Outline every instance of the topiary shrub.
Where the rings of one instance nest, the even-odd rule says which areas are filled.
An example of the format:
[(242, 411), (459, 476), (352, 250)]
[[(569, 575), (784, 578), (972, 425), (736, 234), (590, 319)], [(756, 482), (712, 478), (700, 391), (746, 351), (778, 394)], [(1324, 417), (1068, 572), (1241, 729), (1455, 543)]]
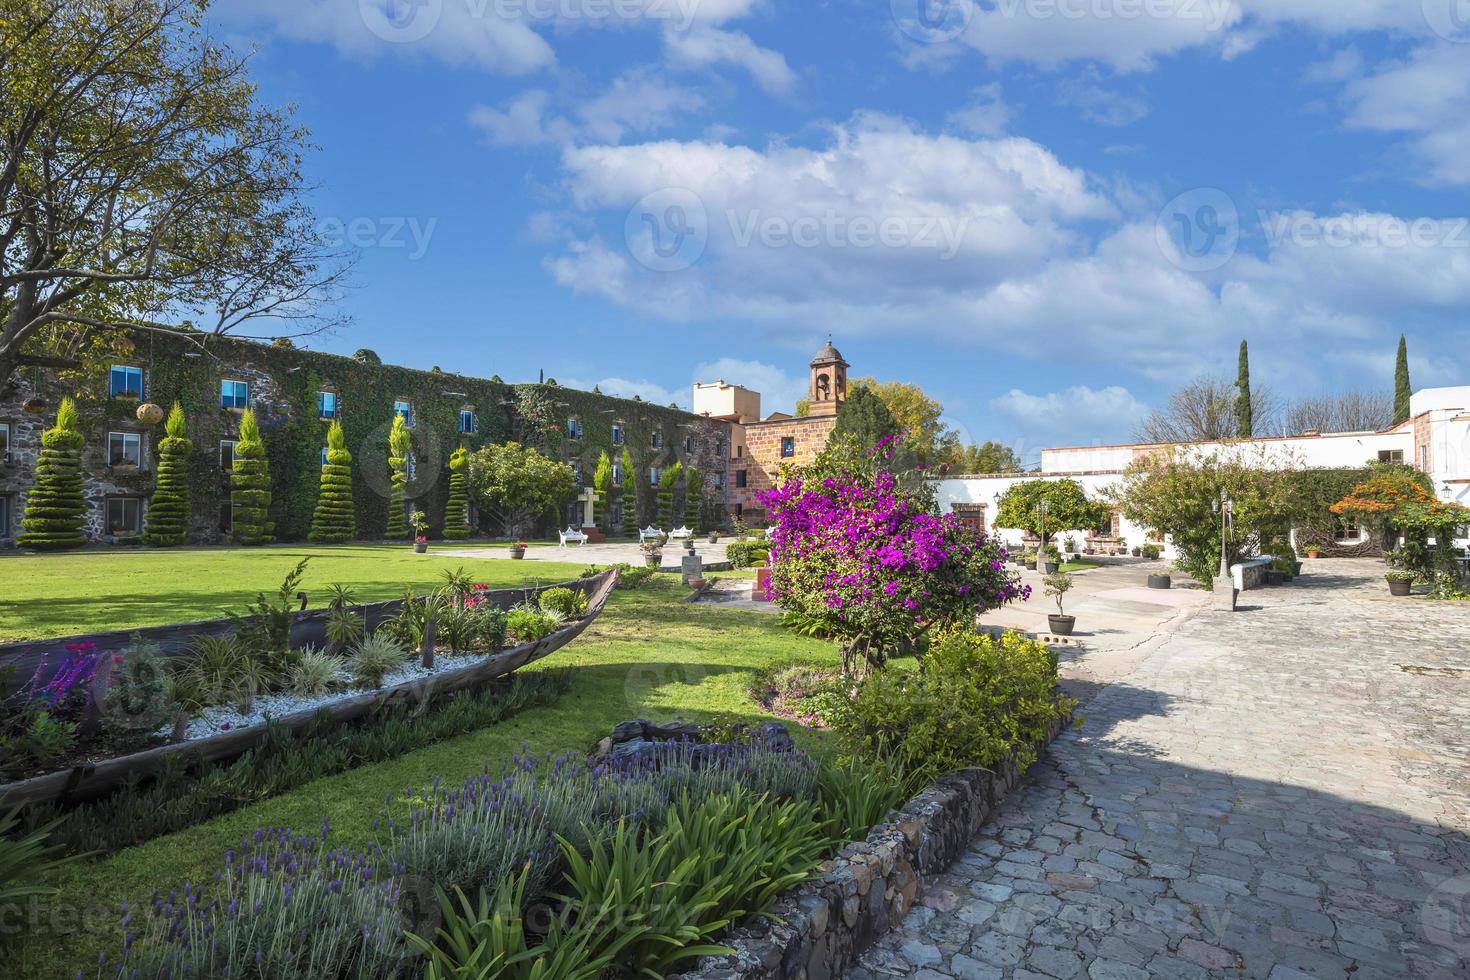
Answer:
[(680, 476), (682, 468), (681, 463), (675, 462), (661, 472), (659, 486), (657, 491), (658, 509), (658, 526), (665, 531), (671, 531), (674, 526), (674, 512), (673, 503), (675, 487)]
[(328, 431), (327, 461), (321, 472), (318, 499), (308, 540), (323, 543), (340, 543), (352, 540), (355, 535), (355, 511), (352, 493), (351, 454), (345, 445), (345, 436), (339, 421), (332, 421)]
[(543, 611), (559, 613), (566, 617), (571, 618), (579, 616), (585, 612), (587, 604), (585, 597), (570, 588), (559, 587), (545, 590), (539, 597), (539, 606)]
[(686, 488), (685, 496), (684, 525), (697, 533), (702, 532), (702, 516), (703, 484), (702, 476), (697, 468), (690, 466), (685, 469)]
[(188, 467), (193, 444), (185, 435), (186, 418), (180, 404), (175, 402), (167, 418), (166, 435), (159, 443), (156, 485), (148, 508), (142, 540), (151, 546), (166, 547), (180, 545), (186, 540), (191, 500)]
[(16, 538), (18, 546), (42, 550), (58, 550), (83, 546), (87, 541), (83, 530), (85, 502), (81, 465), (81, 455), (84, 439), (79, 429), (79, 418), (74, 401), (66, 397), (58, 408), (56, 425), (42, 435), (42, 448), (36, 469), (36, 483), (28, 493), (22, 525), (23, 533)]
[(270, 474), (265, 448), (254, 411), (246, 408), (241, 415), (239, 433), (231, 475), (232, 539), (239, 544), (259, 545), (273, 542), (274, 524), (269, 521), (268, 513), (272, 498)]
[(470, 537), (470, 529), (468, 521), (466, 478), (469, 456), (467, 449), (461, 445), (450, 457), (449, 463), (450, 474), (448, 496), (445, 508), (442, 534), (444, 538), (453, 540), (464, 539)]
[(411, 450), (411, 438), (406, 421), (402, 415), (395, 415), (389, 438), (390, 491), (388, 520), (385, 536), (389, 539), (405, 539), (410, 535), (405, 513), (405, 508), (408, 478), (408, 457)]

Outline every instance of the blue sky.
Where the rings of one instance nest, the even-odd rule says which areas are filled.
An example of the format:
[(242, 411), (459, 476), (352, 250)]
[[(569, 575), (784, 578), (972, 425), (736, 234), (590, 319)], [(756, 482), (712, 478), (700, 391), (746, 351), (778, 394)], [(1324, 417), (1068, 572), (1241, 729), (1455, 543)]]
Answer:
[(1467, 383), (1470, 301), (1470, 0), (594, 0), (218, 0), (210, 26), (237, 47), (257, 47), (254, 69), (264, 100), (293, 103), (321, 149), (307, 164), (324, 230), (362, 248), (355, 287), (343, 303), (354, 325), (314, 345), (344, 352), (371, 346), (386, 360), (526, 380), (543, 371), (563, 382), (687, 404), (690, 381), (723, 377), (764, 391), (767, 410), (788, 408), (804, 385), (806, 360), (831, 332), (857, 373), (917, 382), (945, 404), (951, 423), (970, 439), (1002, 438), (1032, 458), (1041, 446), (1122, 439), (1175, 385), (1204, 370), (1231, 375), (1240, 338), (1251, 341), (1254, 377), (1287, 399), (1347, 388), (1388, 388), (1398, 333), (1408, 334), (1416, 386)]

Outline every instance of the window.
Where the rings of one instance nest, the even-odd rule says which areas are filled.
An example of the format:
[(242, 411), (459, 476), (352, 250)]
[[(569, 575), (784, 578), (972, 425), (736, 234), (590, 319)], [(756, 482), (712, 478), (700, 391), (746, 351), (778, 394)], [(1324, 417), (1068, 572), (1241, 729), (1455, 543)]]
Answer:
[(121, 365), (114, 365), (110, 367), (109, 390), (109, 398), (129, 398), (138, 399), (142, 397), (143, 383), (143, 373), (141, 368)]
[(790, 458), (795, 456), (795, 442), (794, 437), (784, 437), (781, 441), (781, 456), (784, 458)]
[(622, 472), (622, 465), (615, 461), (612, 465), (612, 470), (611, 477), (612, 485), (618, 487), (622, 486), (623, 477)]
[(318, 394), (319, 418), (328, 420), (338, 418), (338, 395), (335, 391), (323, 390)]
[(468, 409), (462, 409), (459, 413), (458, 431), (462, 434), (473, 434), (477, 432), (477, 417), (475, 411)]
[(328, 465), (328, 454), (329, 450), (327, 446), (323, 446), (321, 450), (321, 466), (324, 467)]
[(748, 471), (742, 469), (736, 471), (735, 478), (735, 484), (736, 488), (743, 489), (748, 487)]
[(1334, 530), (1334, 542), (1341, 544), (1356, 544), (1362, 542), (1362, 529), (1357, 523), (1344, 520), (1339, 522)]
[(654, 486), (658, 486), (661, 478), (661, 472), (660, 468), (656, 466), (649, 467), (649, 476), (650, 484)]
[(624, 426), (620, 423), (614, 423), (612, 427), (612, 444), (615, 446), (620, 446), (624, 444), (625, 440)]
[(1427, 445), (1419, 447), (1419, 468), (1427, 472), (1429, 468), (1429, 447)]
[(0, 464), (13, 462), (11, 445), (12, 433), (11, 423), (0, 423)]
[(238, 440), (220, 440), (219, 445), (219, 464), (222, 469), (231, 469), (233, 463), (236, 458), (236, 448), (238, 444)]
[(5, 495), (0, 495), (0, 539), (7, 539), (12, 536), (11, 521), (12, 497)]
[(713, 484), (716, 489), (724, 489), (724, 473), (715, 473), (713, 476)]
[(572, 418), (567, 420), (567, 433), (569, 438), (576, 440), (582, 440), (582, 426), (580, 420)]
[(141, 529), (141, 520), (142, 508), (140, 499), (132, 497), (113, 497), (106, 501), (106, 529), (108, 534), (119, 535), (137, 534)]
[(247, 382), (227, 379), (221, 381), (221, 409), (241, 410), (249, 407), (249, 386)]
[(1398, 463), (1402, 464), (1404, 461), (1404, 450), (1380, 450), (1377, 455), (1378, 461), (1385, 463)]
[(110, 432), (108, 436), (108, 465), (113, 467), (127, 466), (142, 467), (142, 447), (140, 435), (136, 433)]
[(393, 406), (393, 411), (395, 416), (404, 418), (406, 424), (411, 426), (413, 422), (412, 406), (410, 401), (399, 399), (395, 399)]
[(736, 448), (736, 459), (743, 458), (744, 448), (746, 448), (742, 445)]
[(662, 433), (658, 431), (654, 431), (650, 437), (650, 447), (656, 450), (662, 448)]
[(581, 460), (574, 460), (570, 463), (574, 476), (574, 480), (577, 486), (582, 486), (583, 480), (583, 468)]
[(695, 450), (695, 442), (693, 437), (686, 437), (685, 446), (685, 453), (692, 455)]

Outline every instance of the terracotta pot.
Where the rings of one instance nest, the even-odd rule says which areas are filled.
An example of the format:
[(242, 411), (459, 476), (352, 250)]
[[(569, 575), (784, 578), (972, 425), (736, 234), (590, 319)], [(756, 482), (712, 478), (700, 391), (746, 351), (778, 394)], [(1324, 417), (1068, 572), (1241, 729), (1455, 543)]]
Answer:
[(1050, 632), (1059, 636), (1071, 636), (1075, 625), (1075, 617), (1068, 615), (1049, 614), (1047, 618)]
[(1319, 558), (1320, 552), (1314, 549), (1310, 549), (1306, 551), (1307, 557), (1313, 559)]
[(704, 579), (700, 578), (692, 578), (687, 583), (689, 587), (697, 591), (702, 591), (704, 588), (706, 583)]

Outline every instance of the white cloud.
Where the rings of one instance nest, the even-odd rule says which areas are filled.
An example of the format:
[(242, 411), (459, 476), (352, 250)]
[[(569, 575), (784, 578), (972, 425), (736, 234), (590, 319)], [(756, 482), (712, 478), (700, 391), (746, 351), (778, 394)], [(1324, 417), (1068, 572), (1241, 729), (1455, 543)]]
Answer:
[(528, 90), (515, 96), (498, 108), (482, 105), (473, 106), (468, 115), (470, 125), (482, 131), (491, 142), (502, 145), (530, 144), (565, 141), (571, 138), (572, 128), (565, 119), (554, 117), (548, 118), (546, 112), (550, 99), (550, 94), (543, 90)]
[(594, 386), (603, 393), (614, 397), (629, 398), (637, 397), (646, 402), (665, 406), (673, 403), (686, 410), (690, 407), (692, 391), (688, 390), (673, 390), (653, 381), (628, 379), (612, 376), (593, 381), (571, 378), (560, 379), (560, 383), (577, 390), (590, 391)]
[(1038, 396), (1015, 388), (989, 402), (991, 409), (1015, 420), (1019, 428), (1031, 438), (1045, 440), (1048, 436), (1063, 435), (1071, 439), (1115, 439), (1128, 435), (1149, 412), (1149, 408), (1124, 387), (1110, 386), (1098, 389), (1080, 385)]
[(722, 380), (760, 392), (762, 396), (762, 416), (778, 411), (794, 413), (796, 401), (808, 396), (808, 379), (790, 374), (778, 367), (764, 362), (727, 357), (715, 360), (697, 364), (694, 369), (694, 380), (706, 383)]
[(745, 68), (764, 90), (775, 93), (787, 92), (795, 82), (795, 75), (781, 53), (757, 45), (747, 34), (705, 26), (684, 30), (668, 30), (663, 37), (670, 62), (687, 67), (705, 67), (726, 63)]
[(1388, 63), (1348, 84), (1345, 92), (1349, 107), (1346, 124), (1352, 128), (1405, 135), (1427, 170), (1422, 176), (1427, 183), (1454, 185), (1470, 184), (1470, 172), (1464, 164), (1470, 156), (1470, 45), (1446, 44), (1422, 46), (1402, 61)]
[(1102, 125), (1121, 127), (1130, 125), (1146, 117), (1153, 107), (1141, 92), (1127, 93), (1105, 83), (1096, 71), (1088, 71), (1077, 77), (1065, 79), (1057, 85), (1057, 100), (1059, 104), (1077, 109), (1084, 118)]
[(544, 90), (529, 90), (512, 97), (499, 108), (481, 105), (471, 108), (468, 118), (472, 126), (482, 131), (491, 142), (499, 145), (568, 144), (580, 141), (620, 142), (626, 135), (646, 133), (674, 125), (678, 113), (697, 110), (704, 102), (695, 92), (673, 86), (644, 69), (635, 69), (620, 76), (601, 93), (568, 111), (575, 119), (548, 112), (553, 97)]
[(997, 136), (1004, 133), (1012, 116), (1012, 111), (1004, 100), (1001, 86), (996, 82), (974, 89), (970, 104), (949, 113), (947, 120), (952, 125), (976, 135), (987, 136)]

